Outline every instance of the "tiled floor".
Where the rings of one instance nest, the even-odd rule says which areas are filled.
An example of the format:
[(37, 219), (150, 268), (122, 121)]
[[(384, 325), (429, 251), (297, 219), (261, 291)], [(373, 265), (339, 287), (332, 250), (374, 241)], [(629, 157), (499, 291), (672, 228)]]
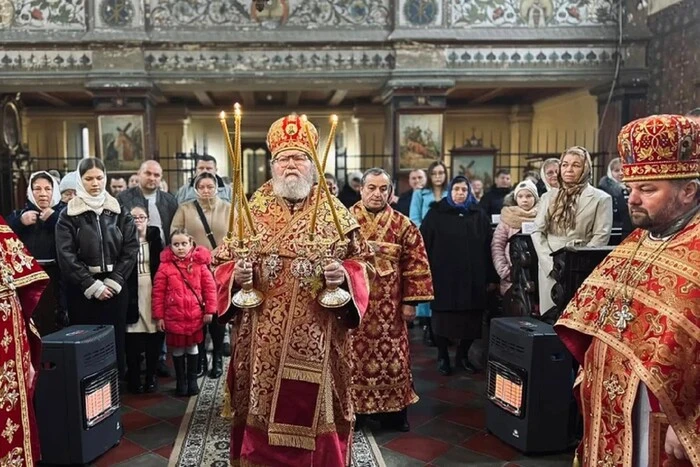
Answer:
[[(412, 365), (415, 385), (420, 401), (408, 409), (411, 432), (407, 433), (384, 431), (375, 426), (374, 435), (388, 467), (438, 466), (443, 467), (461, 466), (492, 467), (570, 467), (572, 463), (572, 454), (567, 453), (533, 457), (525, 456), (486, 432), (484, 407), (487, 402), (485, 398), (486, 385), (484, 372), (469, 376), (454, 367), (452, 376), (446, 377), (438, 374), (436, 364), (437, 349), (424, 346), (421, 340), (421, 332), (416, 326), (411, 332)], [(451, 348), (451, 358), (455, 354)]]
[[(374, 435), (388, 467), (438, 466), (443, 467), (459, 466), (494, 467), (570, 467), (572, 462), (572, 455), (568, 453), (534, 457), (525, 456), (486, 432), (484, 411), (486, 383), (483, 372), (471, 377), (456, 369), (450, 377), (441, 376), (436, 369), (436, 350), (422, 345), (421, 332), (416, 326), (411, 332), (412, 364), (416, 390), (421, 400), (409, 409), (410, 433), (383, 431), (375, 426)], [(91, 464), (98, 467), (109, 466), (160, 467), (166, 465), (188, 402), (188, 398), (178, 398), (173, 395), (174, 378), (160, 379), (160, 392), (156, 394), (133, 395), (122, 393), (122, 419), (125, 435), (120, 444)]]

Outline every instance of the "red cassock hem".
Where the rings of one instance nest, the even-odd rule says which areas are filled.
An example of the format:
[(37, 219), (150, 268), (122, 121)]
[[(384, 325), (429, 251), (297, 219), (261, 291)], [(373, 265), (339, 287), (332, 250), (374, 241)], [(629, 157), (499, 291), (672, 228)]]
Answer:
[(231, 437), (231, 461), (240, 461), (244, 465), (248, 463), (273, 467), (308, 467), (312, 466), (327, 467), (341, 467), (347, 465), (348, 453), (348, 445), (350, 441), (350, 435), (341, 440), (339, 433), (327, 433), (318, 435), (315, 440), (317, 448), (313, 451), (299, 448), (269, 445), (267, 432), (253, 427), (240, 425), (232, 428)]

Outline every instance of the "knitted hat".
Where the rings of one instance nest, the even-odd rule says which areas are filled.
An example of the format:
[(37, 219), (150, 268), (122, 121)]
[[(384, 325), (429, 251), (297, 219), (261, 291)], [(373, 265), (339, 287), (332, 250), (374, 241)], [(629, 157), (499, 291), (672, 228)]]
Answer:
[(536, 204), (539, 200), (539, 196), (537, 188), (533, 182), (529, 180), (524, 180), (517, 185), (513, 192), (514, 194), (514, 198), (517, 198), (517, 193), (522, 190), (526, 190), (530, 192), (535, 199)]
[(78, 174), (77, 171), (73, 171), (67, 173), (62, 179), (59, 185), (60, 194), (67, 190), (72, 190), (76, 191), (77, 189)]

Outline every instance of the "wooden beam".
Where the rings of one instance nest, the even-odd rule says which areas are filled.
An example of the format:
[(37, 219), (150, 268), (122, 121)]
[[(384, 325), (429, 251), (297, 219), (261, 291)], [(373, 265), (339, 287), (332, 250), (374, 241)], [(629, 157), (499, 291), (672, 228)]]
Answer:
[(298, 106), (300, 99), (301, 95), (301, 91), (288, 91), (286, 94), (286, 105), (289, 107), (294, 107)]
[(243, 101), (241, 104), (242, 105), (248, 108), (252, 108), (255, 107), (255, 101), (254, 92), (250, 91), (240, 91), (239, 93)]
[(61, 107), (63, 108), (71, 106), (69, 103), (55, 96), (45, 92), (36, 92), (36, 96), (47, 103), (56, 107)]
[(468, 102), (469, 105), (476, 104), (480, 104), (486, 102), (495, 98), (503, 94), (506, 89), (504, 88), (495, 88), (491, 90), (480, 95), (473, 99)]
[(209, 107), (213, 107), (216, 105), (215, 104), (208, 92), (204, 91), (194, 91), (194, 94), (197, 99), (202, 106)]
[(348, 90), (343, 89), (339, 89), (334, 92), (330, 98), (328, 102), (329, 107), (330, 106), (338, 106), (345, 98), (348, 93)]

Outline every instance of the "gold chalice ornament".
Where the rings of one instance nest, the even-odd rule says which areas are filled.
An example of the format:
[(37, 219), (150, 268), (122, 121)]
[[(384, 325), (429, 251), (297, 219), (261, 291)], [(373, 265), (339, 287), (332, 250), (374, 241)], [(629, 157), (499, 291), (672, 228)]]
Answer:
[[(228, 234), (224, 242), (233, 253), (234, 259), (255, 262), (257, 258), (257, 253), (261, 239), (256, 230), (247, 200), (243, 193), (242, 181), (241, 128), (242, 113), (240, 106), (237, 102), (234, 106), (234, 130), (235, 146), (231, 141), (225, 112), (221, 112), (219, 117), (233, 171), (233, 177), (232, 204), (229, 216)], [(253, 281), (243, 283), (241, 289), (233, 295), (231, 302), (234, 306), (244, 309), (257, 307), (263, 303), (265, 297), (263, 293), (253, 287)], [(237, 211), (237, 234), (234, 238), (234, 211)], [(244, 221), (250, 236), (245, 237)]]
[[(349, 303), (352, 297), (350, 293), (336, 285), (325, 287), (321, 292), (320, 292), (317, 299), (320, 304), (327, 308), (340, 308)], [(336, 256), (336, 250), (333, 249), (335, 243), (336, 248), (342, 243), (348, 244), (347, 240), (338, 240), (337, 244), (332, 241), (330, 241), (325, 240), (320, 242), (325, 248), (325, 252), (321, 263), (322, 267), (339, 261)]]

